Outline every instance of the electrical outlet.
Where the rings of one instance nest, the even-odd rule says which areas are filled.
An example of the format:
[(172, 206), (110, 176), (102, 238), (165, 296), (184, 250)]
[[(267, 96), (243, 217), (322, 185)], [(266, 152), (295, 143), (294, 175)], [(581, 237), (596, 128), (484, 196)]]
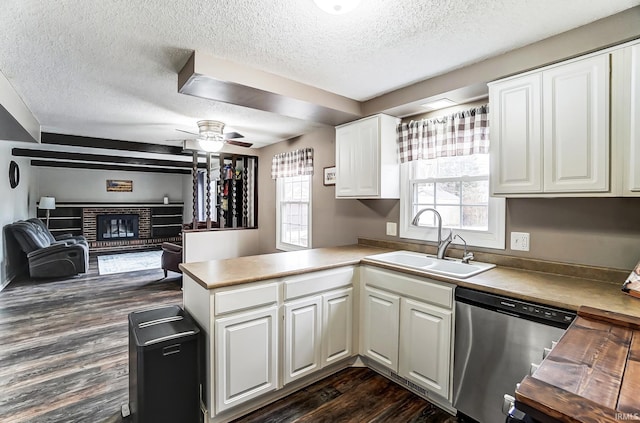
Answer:
[(387, 222), (386, 225), (386, 235), (391, 236), (397, 236), (397, 223), (393, 222)]
[(527, 251), (531, 250), (530, 249), (530, 234), (522, 232), (511, 232), (511, 250)]

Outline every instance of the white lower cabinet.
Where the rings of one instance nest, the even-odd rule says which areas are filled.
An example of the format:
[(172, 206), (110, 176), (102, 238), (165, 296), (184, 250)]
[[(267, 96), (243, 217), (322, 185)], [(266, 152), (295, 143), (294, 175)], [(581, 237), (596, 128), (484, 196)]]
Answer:
[(365, 287), (364, 294), (364, 313), (362, 321), (362, 344), (363, 354), (373, 360), (396, 372), (398, 371), (399, 329), (400, 305), (400, 296), (370, 287)]
[(353, 345), (353, 288), (348, 288), (322, 295), (322, 302), (323, 323), (322, 328), (322, 363), (323, 367), (343, 359), (350, 357), (354, 354)]
[(270, 391), (277, 389), (277, 353), (278, 335), (277, 326), (278, 306), (272, 306), (267, 308), (239, 313), (215, 320), (215, 386), (216, 412), (221, 412), (250, 400)]
[(453, 339), (453, 286), (428, 279), (367, 266), (361, 269), (361, 278), (364, 285), (361, 336), (362, 341), (361, 354), (382, 365), (407, 380), (441, 397), (450, 405), (451, 398)]
[(452, 311), (410, 299), (403, 298), (401, 304), (400, 329), (400, 343), (399, 374), (407, 379), (436, 393), (445, 398), (448, 396), (450, 381), (451, 357)]
[(285, 368), (284, 379), (285, 384), (314, 372), (321, 368), (321, 359), (322, 299), (320, 295), (286, 304), (284, 308), (285, 341), (284, 364)]

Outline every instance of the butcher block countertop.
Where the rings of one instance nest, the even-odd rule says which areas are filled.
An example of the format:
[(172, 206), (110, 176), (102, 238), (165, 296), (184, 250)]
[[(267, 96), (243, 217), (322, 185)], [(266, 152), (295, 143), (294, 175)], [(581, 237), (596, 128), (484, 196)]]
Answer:
[(534, 374), (525, 378), (516, 391), (516, 400), (518, 408), (541, 422), (596, 422), (609, 423), (625, 421), (640, 421), (640, 325), (640, 319), (582, 306), (578, 312), (578, 316)]
[(435, 275), (426, 275), (422, 272), (366, 260), (366, 256), (388, 252), (393, 250), (358, 244), (347, 246), (277, 253), (203, 262), (185, 263), (179, 265), (183, 272), (207, 289), (211, 289), (277, 278), (349, 265), (364, 264), (376, 266), (450, 283), (465, 287), (575, 311), (581, 306), (588, 306), (632, 316), (640, 317), (640, 299), (630, 297), (621, 292), (620, 288), (624, 279), (606, 282), (580, 277), (567, 276), (537, 271), (523, 270), (499, 265), (495, 268), (467, 279), (459, 279)]

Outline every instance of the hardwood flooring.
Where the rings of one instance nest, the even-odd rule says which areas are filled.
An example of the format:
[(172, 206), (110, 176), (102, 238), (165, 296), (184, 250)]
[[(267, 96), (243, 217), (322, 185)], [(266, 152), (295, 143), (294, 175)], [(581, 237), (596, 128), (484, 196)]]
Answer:
[[(127, 317), (130, 312), (146, 308), (183, 303), (179, 277), (164, 279), (161, 269), (99, 276), (96, 257), (91, 257), (89, 273), (78, 277), (48, 281), (28, 280), (12, 282), (0, 294), (0, 423), (83, 422), (121, 422), (120, 407), (128, 401), (128, 334)], [(453, 423), (456, 419), (372, 371), (365, 368), (351, 368), (329, 377), (240, 419), (235, 423), (266, 422), (386, 422)]]
[(0, 294), (0, 423), (41, 422), (89, 422), (118, 421), (121, 406), (128, 402), (128, 314), (133, 311), (158, 306), (183, 303), (180, 277), (163, 280), (163, 273), (160, 269), (102, 276), (98, 275), (96, 257), (91, 257), (89, 272), (84, 276), (55, 280), (18, 281), (10, 283)]

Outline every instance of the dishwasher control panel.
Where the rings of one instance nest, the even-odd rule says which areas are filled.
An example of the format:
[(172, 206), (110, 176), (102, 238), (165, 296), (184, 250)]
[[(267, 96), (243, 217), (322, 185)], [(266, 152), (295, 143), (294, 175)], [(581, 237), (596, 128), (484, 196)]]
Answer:
[(470, 302), (481, 307), (494, 309), (496, 311), (523, 317), (530, 317), (538, 320), (542, 320), (555, 323), (566, 328), (575, 319), (576, 313), (569, 311), (529, 302), (487, 293), (476, 291), (461, 287), (456, 287), (456, 301)]

